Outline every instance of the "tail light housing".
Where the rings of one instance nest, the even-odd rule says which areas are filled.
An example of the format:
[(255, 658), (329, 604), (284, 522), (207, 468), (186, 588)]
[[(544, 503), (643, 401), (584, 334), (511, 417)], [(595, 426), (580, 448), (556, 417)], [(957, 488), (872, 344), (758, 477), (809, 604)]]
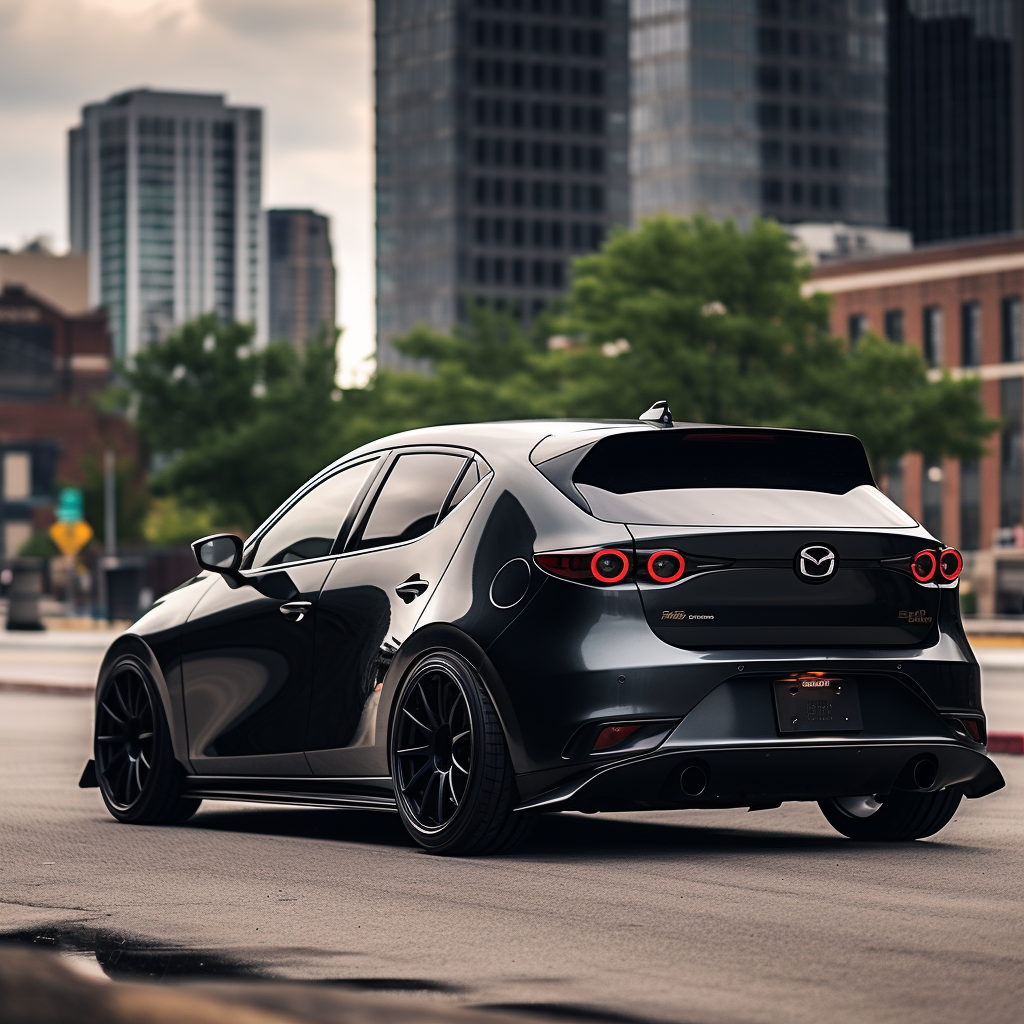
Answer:
[(911, 572), (917, 582), (924, 584), (934, 582), (938, 568), (938, 562), (935, 552), (930, 549), (924, 549), (916, 554), (911, 561)]
[(578, 551), (547, 553), (534, 556), (535, 560), (540, 567), (554, 576), (578, 582), (610, 586), (632, 578), (633, 562), (631, 553), (618, 548), (603, 548), (596, 551)]
[(957, 549), (950, 547), (943, 550), (939, 555), (938, 564), (939, 575), (945, 582), (952, 582), (959, 578), (963, 568), (963, 558)]
[(653, 552), (646, 561), (647, 573), (651, 580), (658, 583), (667, 584), (675, 582), (684, 575), (686, 567), (685, 559), (679, 552), (668, 549)]
[(686, 557), (681, 553), (671, 549), (660, 549), (649, 553), (644, 550), (636, 560), (631, 549), (606, 547), (597, 550), (554, 552), (535, 555), (535, 560), (539, 567), (557, 577), (583, 583), (611, 586), (636, 579), (642, 582), (669, 585), (681, 579), (687, 570)]

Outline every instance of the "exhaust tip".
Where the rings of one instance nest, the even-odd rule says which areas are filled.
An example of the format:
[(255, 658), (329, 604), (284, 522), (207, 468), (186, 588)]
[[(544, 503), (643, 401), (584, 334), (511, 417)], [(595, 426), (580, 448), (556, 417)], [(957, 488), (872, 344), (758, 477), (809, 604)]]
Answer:
[(685, 795), (689, 797), (697, 797), (704, 793), (708, 784), (708, 777), (704, 769), (696, 765), (689, 765), (681, 772), (679, 780), (681, 788)]
[(938, 774), (938, 766), (934, 759), (929, 757), (921, 757), (914, 764), (912, 768), (912, 778), (916, 787), (921, 790), (928, 790), (935, 784)]

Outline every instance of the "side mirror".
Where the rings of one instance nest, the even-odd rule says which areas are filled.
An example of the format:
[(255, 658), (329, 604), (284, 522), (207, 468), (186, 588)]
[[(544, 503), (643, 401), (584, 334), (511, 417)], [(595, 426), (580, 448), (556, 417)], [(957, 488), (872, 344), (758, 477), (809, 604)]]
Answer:
[(242, 558), (243, 542), (239, 537), (229, 534), (216, 534), (195, 541), (191, 546), (199, 566), (203, 569), (218, 573), (232, 578), (236, 577)]

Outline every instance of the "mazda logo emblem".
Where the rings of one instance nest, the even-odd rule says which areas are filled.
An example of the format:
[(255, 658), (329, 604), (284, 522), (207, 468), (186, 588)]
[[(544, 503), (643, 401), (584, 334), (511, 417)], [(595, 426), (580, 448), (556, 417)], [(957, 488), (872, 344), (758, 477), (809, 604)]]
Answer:
[(809, 545), (804, 547), (798, 552), (796, 560), (796, 572), (805, 582), (818, 583), (824, 582), (834, 575), (838, 566), (838, 558), (836, 552), (828, 546), (822, 545)]

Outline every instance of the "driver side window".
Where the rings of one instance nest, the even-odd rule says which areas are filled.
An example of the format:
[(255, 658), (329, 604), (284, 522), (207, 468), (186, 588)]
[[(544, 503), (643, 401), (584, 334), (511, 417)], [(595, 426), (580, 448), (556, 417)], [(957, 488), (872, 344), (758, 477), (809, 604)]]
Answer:
[(353, 503), (377, 462), (373, 459), (340, 471), (323, 481), (300, 499), (275, 522), (260, 540), (250, 566), (254, 569), (325, 556), (330, 553), (343, 523)]

